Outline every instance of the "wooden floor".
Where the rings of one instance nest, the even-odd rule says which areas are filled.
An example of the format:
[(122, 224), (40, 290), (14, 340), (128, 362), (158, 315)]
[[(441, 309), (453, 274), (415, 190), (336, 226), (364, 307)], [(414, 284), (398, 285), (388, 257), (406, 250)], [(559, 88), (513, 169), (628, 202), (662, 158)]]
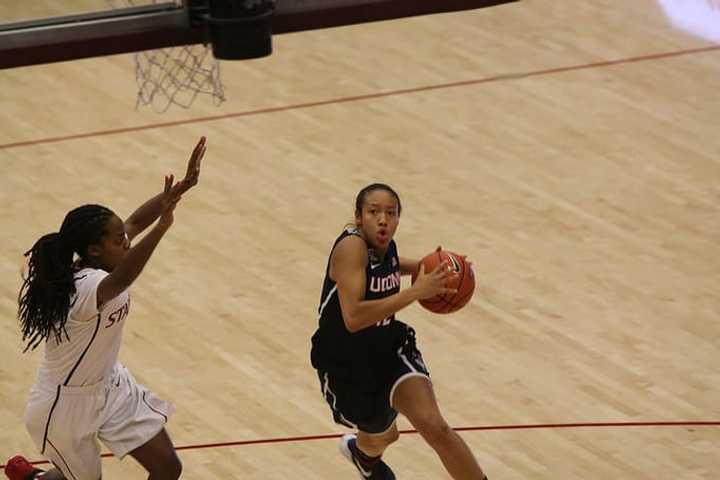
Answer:
[[(40, 460), (21, 422), (25, 402), (41, 353), (23, 354), (15, 316), (23, 254), (41, 234), (57, 230), (67, 209), (89, 201), (106, 204), (123, 216), (162, 187), (163, 173), (180, 172), (197, 137), (209, 137), (201, 184), (178, 208), (175, 224), (135, 286), (121, 357), (138, 379), (178, 407), (168, 429), (180, 451), (187, 479), (351, 479), (357, 474), (336, 452), (335, 438), (194, 449), (198, 445), (341, 433), (341, 427), (333, 424), (307, 357), (330, 242), (351, 216), (354, 194), (367, 183), (384, 180), (397, 188), (403, 201), (403, 216), (397, 236), (402, 255), (420, 257), (438, 244), (468, 254), (475, 263), (479, 284), (471, 304), (452, 316), (434, 316), (413, 305), (399, 316), (415, 327), (447, 419), (459, 428), (493, 480), (717, 479), (720, 462), (720, 141), (719, 48), (672, 27), (654, 0), (567, 2), (525, 0), (519, 3), (477, 11), (278, 36), (272, 58), (221, 65), (228, 100), (217, 109), (209, 99), (198, 98), (191, 110), (135, 111), (133, 59), (127, 55), (0, 71), (0, 219), (0, 463), (18, 451)], [(386, 455), (400, 479), (449, 479), (434, 453), (416, 434), (407, 434)], [(105, 460), (105, 479), (143, 478), (134, 460)], [(700, 422), (717, 422), (714, 426), (622, 426), (628, 422)], [(613, 425), (558, 429), (551, 424), (597, 423)], [(488, 426), (539, 426), (525, 429), (471, 429)]]

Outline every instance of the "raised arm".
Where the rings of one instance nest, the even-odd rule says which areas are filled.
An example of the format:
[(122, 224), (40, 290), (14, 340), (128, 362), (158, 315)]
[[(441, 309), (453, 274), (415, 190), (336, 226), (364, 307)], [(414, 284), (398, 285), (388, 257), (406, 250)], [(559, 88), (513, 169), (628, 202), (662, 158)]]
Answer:
[(337, 245), (331, 258), (330, 275), (335, 281), (337, 285), (340, 304), (346, 327), (350, 332), (356, 332), (374, 325), (419, 299), (428, 298), (440, 293), (453, 291), (444, 287), (448, 273), (447, 266), (444, 262), (427, 275), (424, 271), (424, 267), (420, 267), (418, 277), (412, 286), (393, 295), (377, 300), (364, 300), (365, 290), (367, 261), (367, 247), (364, 241), (356, 236), (348, 236)]
[(165, 186), (159, 200), (160, 208), (160, 214), (159, 221), (137, 244), (130, 249), (122, 260), (112, 272), (100, 281), (97, 291), (97, 304), (98, 308), (127, 289), (140, 274), (159, 242), (170, 227), (174, 220), (173, 212), (181, 197), (182, 186), (180, 182), (173, 185), (174, 177), (170, 175), (165, 177)]
[[(164, 191), (144, 203), (131, 214), (125, 221), (125, 230), (130, 241), (147, 228), (162, 214)], [(200, 171), (201, 161), (206, 149), (206, 138), (202, 136), (198, 143), (195, 147), (188, 162), (185, 178), (179, 182), (180, 187), (178, 189), (180, 196), (198, 183)]]

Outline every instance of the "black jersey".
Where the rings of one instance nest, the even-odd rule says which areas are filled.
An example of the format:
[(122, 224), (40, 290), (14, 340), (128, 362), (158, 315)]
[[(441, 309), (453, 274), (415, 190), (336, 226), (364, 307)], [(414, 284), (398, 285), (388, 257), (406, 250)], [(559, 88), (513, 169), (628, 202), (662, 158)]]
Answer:
[[(319, 309), (319, 327), (312, 338), (311, 360), (314, 367), (337, 377), (376, 385), (384, 382), (388, 373), (385, 364), (397, 356), (397, 351), (403, 344), (408, 329), (405, 324), (395, 319), (394, 314), (374, 325), (354, 333), (348, 332), (343, 318), (336, 284), (329, 276), (330, 259), (328, 260)], [(398, 293), (400, 289), (400, 267), (396, 244), (392, 239), (384, 258), (377, 258), (373, 249), (368, 249), (368, 264), (366, 272), (365, 300), (379, 299)], [(360, 235), (356, 228), (347, 228), (336, 240), (331, 251), (330, 258), (338, 242), (350, 235)]]

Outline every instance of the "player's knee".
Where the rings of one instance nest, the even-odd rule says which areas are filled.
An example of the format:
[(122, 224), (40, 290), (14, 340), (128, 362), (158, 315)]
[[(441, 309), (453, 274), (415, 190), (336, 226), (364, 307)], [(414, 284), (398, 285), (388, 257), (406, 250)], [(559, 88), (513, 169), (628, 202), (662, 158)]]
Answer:
[(167, 474), (167, 478), (170, 480), (176, 480), (181, 477), (182, 469), (182, 463), (177, 455), (173, 454), (170, 458), (168, 458), (165, 466)]
[(422, 435), (431, 445), (444, 442), (450, 439), (453, 431), (447, 423), (441, 416), (435, 415), (430, 415), (417, 420), (416, 419), (415, 426)]
[(363, 439), (363, 443), (374, 450), (379, 450), (381, 451), (388, 447), (391, 444), (398, 440), (399, 436), (398, 430), (394, 428), (388, 431), (381, 434), (371, 435), (366, 435)]
[(157, 458), (153, 465), (152, 471), (149, 472), (153, 478), (159, 478), (165, 480), (177, 480), (180, 476), (182, 472), (182, 464), (178, 456), (173, 450), (165, 453)]
[(390, 445), (398, 440), (400, 435), (398, 430), (394, 427), (393, 429), (385, 433), (383, 437), (386, 444), (386, 445)]

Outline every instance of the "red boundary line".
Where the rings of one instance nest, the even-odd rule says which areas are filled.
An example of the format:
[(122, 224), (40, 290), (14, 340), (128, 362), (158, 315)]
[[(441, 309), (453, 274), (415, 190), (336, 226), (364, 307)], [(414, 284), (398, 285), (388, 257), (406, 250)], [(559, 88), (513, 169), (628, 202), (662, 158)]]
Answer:
[(720, 45), (711, 45), (704, 47), (630, 57), (621, 59), (566, 66), (515, 74), (503, 74), (484, 78), (418, 87), (317, 101), (274, 107), (269, 107), (247, 111), (182, 120), (91, 132), (10, 143), (6, 144), (0, 144), (0, 150), (19, 147), (59, 142), (70, 140), (131, 132), (213, 121), (285, 111), (294, 110), (394, 96), (427, 91), (490, 83), (507, 80), (549, 75), (559, 73), (627, 64), (709, 52), (720, 50)]
[[(595, 422), (509, 425), (475, 426), (454, 428), (455, 431), (521, 430), (542, 429), (596, 428), (603, 427), (720, 427), (720, 421), (657, 421), (653, 422)], [(343, 434), (325, 434), (317, 435), (270, 438), (239, 441), (189, 445), (175, 447), (177, 451), (186, 450), (192, 450), (262, 444), (288, 443), (339, 438)], [(418, 430), (401, 430), (400, 434), (416, 434)], [(29, 462), (34, 465), (48, 464), (48, 461), (41, 460)], [(100, 456), (104, 458), (111, 457), (112, 453), (105, 453)], [(1, 470), (5, 465), (0, 465)]]

